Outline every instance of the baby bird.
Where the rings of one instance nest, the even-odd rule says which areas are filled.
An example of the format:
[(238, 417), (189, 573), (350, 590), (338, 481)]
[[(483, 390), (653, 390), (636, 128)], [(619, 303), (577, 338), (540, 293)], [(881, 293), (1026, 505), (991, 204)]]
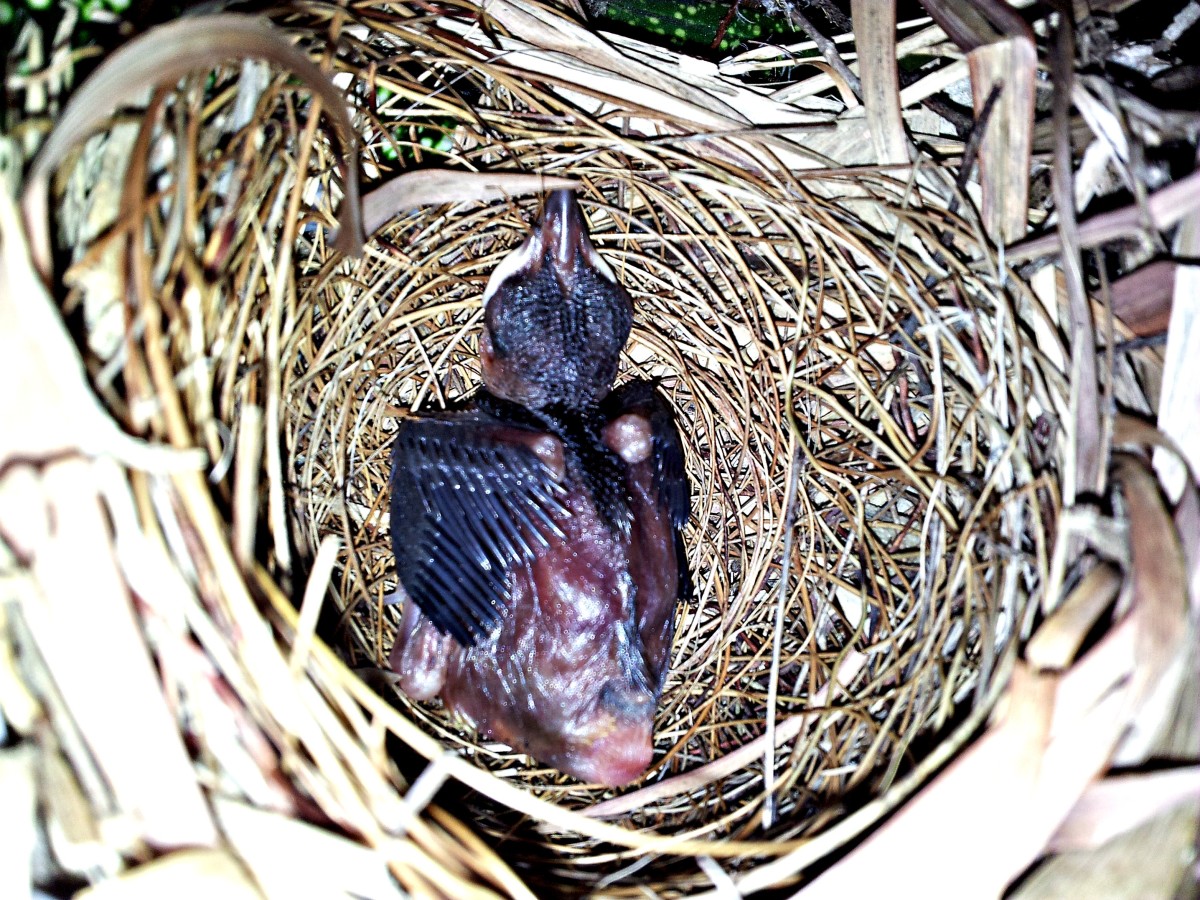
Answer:
[(474, 723), (479, 732), (586, 782), (618, 787), (637, 779), (651, 763), (653, 721), (673, 639), (675, 606), (691, 589), (681, 531), (689, 516), (690, 493), (681, 443), (670, 408), (649, 381), (634, 380), (613, 391), (618, 359), (632, 325), (632, 300), (596, 249), (572, 191), (551, 193), (531, 236), (500, 263), (486, 286), (480, 349), (483, 387), (452, 409), (403, 419), (392, 452), (391, 531), (403, 605), (401, 625), (389, 661), (407, 695), (421, 701), (440, 695), (447, 707)]

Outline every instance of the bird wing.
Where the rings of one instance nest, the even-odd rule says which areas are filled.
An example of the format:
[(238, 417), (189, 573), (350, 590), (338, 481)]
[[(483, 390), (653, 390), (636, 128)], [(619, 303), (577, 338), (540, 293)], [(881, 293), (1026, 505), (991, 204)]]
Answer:
[(656, 491), (666, 507), (672, 523), (679, 570), (680, 597), (685, 599), (691, 596), (692, 585), (681, 531), (690, 517), (690, 485), (686, 474), (684, 450), (671, 407), (657, 389), (655, 381), (635, 379), (614, 390), (606, 399), (605, 412), (608, 419), (630, 412), (641, 414), (650, 422), (653, 445), (653, 478)]
[(402, 420), (393, 446), (390, 503), (392, 539), (399, 577), (408, 595), (441, 632), (450, 634), (464, 647), (472, 646), (501, 620), (509, 601), (508, 570), (512, 565), (532, 560), (537, 549), (566, 536), (555, 520), (570, 515), (563, 503), (565, 491), (527, 443), (541, 434), (531, 429), (487, 420), (469, 411)]

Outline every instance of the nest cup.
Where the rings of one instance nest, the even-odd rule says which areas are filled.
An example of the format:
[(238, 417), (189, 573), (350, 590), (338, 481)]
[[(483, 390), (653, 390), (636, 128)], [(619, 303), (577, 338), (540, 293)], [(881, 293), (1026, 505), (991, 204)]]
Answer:
[[(580, 784), (505, 747), (486, 743), (436, 704), (414, 704), (379, 677), (399, 616), (383, 600), (396, 584), (386, 514), (390, 440), (400, 413), (438, 407), (478, 386), (482, 288), (499, 260), (524, 239), (541, 201), (529, 194), (400, 210), (351, 261), (325, 243), (338, 198), (334, 143), (301, 115), (309, 98), (261, 69), (226, 70), (168, 93), (146, 153), (157, 195), (145, 204), (143, 256), (161, 302), (132, 316), (161, 323), (163, 334), (135, 327), (120, 380), (102, 365), (120, 357), (101, 312), (86, 303), (97, 390), (124, 421), (152, 433), (162, 427), (153, 415), (139, 419), (139, 361), (161, 354), (179, 382), (186, 429), (224, 460), (266, 420), (266, 449), (255, 477), (259, 531), (234, 520), (237, 464), (213, 472), (214, 492), (244, 548), (297, 596), (324, 540), (339, 540), (321, 633), (349, 665), (445, 748), (540, 798), (627, 825), (635, 837), (623, 848), (537, 820), (481, 789), (447, 789), (448, 808), (483, 831), (495, 851), (535, 887), (685, 894), (710, 883), (689, 852), (646, 854), (636, 834), (703, 839), (729, 869), (746, 869), (796, 848), (911, 772), (952, 728), (987, 711), (1042, 591), (1056, 496), (1045, 476), (1056, 468), (1052, 423), (1066, 387), (1048, 376), (1026, 330), (1033, 307), (1018, 281), (1004, 278), (971, 220), (911, 199), (911, 185), (877, 172), (787, 168), (769, 136), (675, 140), (672, 120), (610, 106), (604, 115), (517, 77), (512, 66), (470, 58), (431, 29), (399, 36), (380, 19), (336, 31), (312, 11), (303, 26), (360, 112), (367, 179), (381, 181), (431, 163), (474, 171), (542, 173), (575, 179), (595, 243), (635, 301), (635, 323), (617, 378), (656, 377), (681, 426), (694, 509), (685, 533), (696, 596), (680, 607), (651, 768), (639, 784), (617, 793)], [(195, 216), (181, 232), (167, 227), (189, 190)], [(933, 169), (917, 173), (949, 198), (953, 182)], [(290, 242), (289, 256), (263, 257), (264, 239)], [(237, 107), (249, 81), (258, 99), (249, 119)], [(383, 760), (379, 770), (403, 789), (405, 781)], [(96, 246), (78, 230), (79, 260)], [(183, 160), (200, 161), (192, 184)], [(305, 202), (289, 204), (298, 182)]]
[[(405, 99), (377, 111), (402, 158), (434, 144), (440, 162), (574, 178), (596, 244), (635, 300), (635, 323), (618, 378), (658, 378), (680, 421), (694, 494), (686, 541), (697, 597), (680, 607), (668, 679), (656, 724), (654, 764), (627, 801), (574, 781), (501, 745), (485, 743), (436, 703), (395, 702), (447, 748), (552, 801), (583, 810), (607, 798), (606, 813), (642, 830), (728, 841), (724, 855), (782, 854), (912, 768), (947, 728), (984, 700), (1041, 585), (1048, 495), (1033, 488), (1047, 458), (1017, 398), (1048, 392), (1011, 307), (1021, 300), (963, 251), (977, 236), (957, 217), (906, 208), (906, 185), (884, 177), (772, 171), (770, 143), (712, 138), (675, 144), (628, 140), (548, 94), (513, 84), (508, 70), (441, 59), (386, 41), (392, 54), (368, 67), (379, 84)], [(361, 263), (310, 256), (315, 272), (300, 279), (297, 325), (284, 355), (283, 422), (301, 547), (337, 534), (348, 546), (330, 595), (346, 626), (344, 649), (354, 667), (383, 666), (399, 617), (383, 600), (396, 583), (387, 524), (388, 453), (398, 413), (440, 407), (478, 387), (482, 289), (496, 264), (526, 236), (541, 201), (526, 197), (404, 211), (378, 233)], [(473, 793), (460, 801), (514, 863), (554, 858), (570, 882), (618, 871), (629, 858), (591, 849), (587, 836), (551, 834), (486, 796)], [(419, 116), (428, 83), (449, 84), (465, 100), (442, 120)], [(680, 867), (667, 859), (642, 867), (634, 880), (664, 890)], [(769, 731), (784, 737), (764, 778)], [(878, 225), (903, 222), (901, 242)]]

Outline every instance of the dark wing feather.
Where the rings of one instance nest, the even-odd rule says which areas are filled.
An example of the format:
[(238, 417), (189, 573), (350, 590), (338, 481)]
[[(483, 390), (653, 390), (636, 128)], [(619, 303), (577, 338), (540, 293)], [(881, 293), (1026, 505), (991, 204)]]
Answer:
[(547, 546), (551, 539), (565, 537), (556, 520), (569, 514), (561, 501), (565, 491), (520, 437), (537, 432), (480, 418), (471, 411), (402, 420), (393, 446), (390, 507), (392, 540), (399, 577), (408, 595), (440, 631), (452, 635), (462, 646), (471, 646), (499, 622), (508, 604), (507, 574), (512, 565), (532, 560), (536, 548)]
[(649, 419), (653, 440), (653, 452), (655, 488), (665, 504), (672, 522), (679, 570), (680, 597), (684, 599), (691, 597), (692, 585), (682, 534), (682, 530), (690, 516), (690, 485), (686, 474), (684, 450), (671, 407), (658, 391), (655, 382), (636, 378), (613, 391), (605, 401), (605, 418), (610, 419), (628, 412), (635, 412)]

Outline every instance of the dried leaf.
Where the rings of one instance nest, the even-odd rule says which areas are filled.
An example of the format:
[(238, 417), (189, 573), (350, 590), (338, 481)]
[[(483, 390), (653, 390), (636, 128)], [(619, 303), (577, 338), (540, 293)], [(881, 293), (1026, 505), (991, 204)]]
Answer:
[[(1200, 209), (1200, 172), (1194, 172), (1149, 195), (1144, 206), (1133, 203), (1115, 210), (1095, 215), (1079, 222), (1079, 248), (1092, 248), (1114, 240), (1140, 236), (1148, 226), (1160, 231), (1170, 228), (1187, 215)], [(1062, 248), (1061, 239), (1057, 233), (1047, 233), (1012, 244), (1006, 250), (1006, 259), (1013, 264), (1030, 261), (1042, 256), (1060, 253)]]
[(39, 756), (39, 778), (47, 837), (57, 863), (69, 872), (86, 877), (99, 873), (115, 873), (121, 869), (122, 863), (118, 850), (105, 841), (94, 805), (83, 792), (67, 760), (50, 747)]
[[(1137, 661), (1133, 690), (1144, 701), (1160, 689), (1159, 682), (1168, 670), (1175, 669), (1177, 679), (1185, 670), (1179, 666), (1181, 649), (1194, 639), (1189, 621), (1188, 575), (1180, 542), (1171, 514), (1166, 508), (1157, 480), (1141, 458), (1121, 454), (1116, 470), (1128, 512), (1132, 555), (1130, 576), (1137, 601), (1132, 612), (1138, 622)], [(1147, 735), (1148, 744), (1169, 724), (1160, 718), (1171, 714), (1174, 705), (1168, 702), (1164, 708), (1163, 704), (1150, 704), (1139, 712), (1138, 730)], [(1167, 700), (1173, 691), (1168, 685)]]
[[(1168, 495), (1174, 498), (1180, 495), (1185, 481), (1196, 483), (1200, 476), (1200, 396), (1200, 310), (1196, 301), (1200, 294), (1200, 266), (1181, 265), (1176, 268), (1174, 290), (1163, 371), (1162, 395), (1159, 402), (1158, 427), (1176, 442), (1180, 449), (1182, 460), (1160, 451), (1155, 454), (1154, 461)], [(1180, 226), (1175, 252), (1181, 257), (1194, 259), (1200, 255), (1200, 192), (1197, 192), (1195, 207)]]
[(371, 235), (393, 218), (418, 206), (446, 204), (460, 202), (489, 202), (530, 193), (577, 187), (579, 183), (569, 178), (510, 172), (468, 172), (450, 169), (422, 169), (403, 173), (367, 193), (363, 199), (363, 219), (365, 234)]
[(909, 143), (901, 112), (896, 47), (896, 11), (894, 2), (877, 2), (873, 0), (853, 0), (851, 8), (863, 93), (862, 99), (878, 164), (905, 164), (909, 162)]
[[(0, 382), (7, 386), (0, 398), (0, 418), (6, 425), (0, 432), (0, 462), (43, 460), (77, 450), (87, 454), (110, 454), (135, 467), (156, 470), (200, 467), (204, 457), (202, 451), (182, 451), (145, 444), (122, 431), (89, 389), (82, 360), (45, 287), (31, 264), (26, 238), (7, 190), (0, 192)], [(11, 534), (18, 535), (24, 530), (20, 521), (13, 521)]]
[[(14, 642), (14, 635), (8, 619), (13, 615), (13, 606), (3, 601), (0, 605), (0, 713), (2, 717), (0, 724), (11, 730), (7, 736), (10, 740), (14, 731), (19, 735), (28, 735), (44, 713), (36, 698), (30, 690), (23, 676), (18, 658), (19, 654)], [(0, 497), (0, 509), (4, 504), (4, 500)], [(4, 487), (0, 487), (0, 494), (4, 493)]]
[[(173, 716), (167, 708), (143, 634), (132, 608), (128, 589), (115, 560), (106, 516), (98, 498), (93, 463), (70, 457), (42, 468), (41, 486), (45, 494), (49, 528), (32, 541), (29, 566), (41, 590), (21, 607), (25, 620), (70, 710), (107, 780), (119, 811), (134, 816), (147, 842), (161, 847), (211, 845), (217, 836)], [(11, 526), (13, 510), (0, 510), (0, 520)]]
[[(574, 69), (577, 80), (588, 68), (592, 69), (589, 87), (602, 87), (606, 81), (613, 83), (614, 95), (625, 97), (632, 104), (651, 110), (684, 114), (706, 128), (728, 129), (747, 124), (749, 120), (739, 109), (720, 100), (705, 90), (616, 51), (613, 47), (587, 28), (563, 18), (560, 14), (525, 0), (497, 0), (488, 5), (487, 14), (508, 31), (555, 53), (540, 52), (541, 61), (524, 54), (514, 63), (537, 72), (556, 68)], [(622, 84), (617, 88), (617, 72)]]
[(1111, 286), (1113, 315), (1128, 327), (1136, 336), (1151, 336), (1165, 332), (1169, 321), (1176, 281), (1176, 263), (1168, 260), (1159, 260), (1144, 266), (1114, 281)]
[[(619, 109), (626, 115), (643, 111), (646, 129), (657, 133), (665, 122), (671, 122), (670, 130), (740, 132), (757, 123), (777, 129), (790, 126), (803, 133), (813, 130), (842, 129), (842, 122), (833, 127), (830, 117), (808, 113), (721, 77), (716, 66), (623, 37), (607, 41), (555, 10), (524, 0), (496, 0), (487, 5), (487, 15), (506, 28), (509, 35), (489, 34), (486, 53), (490, 60), (499, 48), (501, 61), (524, 79), (532, 72), (554, 82), (581, 107), (595, 114)], [(479, 30), (473, 23), (443, 19), (442, 26), (478, 41)], [(814, 165), (809, 154), (784, 150), (795, 169)], [(846, 123), (847, 130), (858, 136), (863, 122)], [(598, 97), (616, 98), (620, 107), (598, 101)]]
[(1095, 331), (1083, 278), (1080, 237), (1074, 201), (1071, 134), (1070, 129), (1071, 87), (1074, 77), (1075, 37), (1071, 17), (1060, 16), (1051, 55), (1051, 72), (1054, 86), (1053, 99), (1054, 146), (1053, 193), (1059, 218), (1058, 230), (1063, 248), (1061, 263), (1066, 291), (1069, 320), (1070, 376), (1072, 422), (1068, 431), (1069, 457), (1064, 476), (1063, 494), (1065, 506), (1072, 507), (1080, 494), (1103, 494), (1107, 475), (1104, 459), (1105, 451), (1099, 397)]
[(208, 900), (215, 897), (231, 900), (261, 900), (264, 896), (234, 855), (226, 849), (191, 849), (178, 851), (132, 869), (115, 878), (103, 881), (76, 894), (76, 900), (158, 900), (169, 897), (173, 900)]
[(62, 456), (77, 450), (94, 453), (115, 452), (134, 462), (193, 462), (194, 455), (163, 456), (165, 451), (140, 444), (120, 430), (89, 391), (79, 355), (31, 265), (10, 197), (0, 196), (0, 374), (10, 387), (0, 400), (0, 413), (7, 424), (0, 439), (0, 462), (15, 463), (60, 458), (42, 469), (34, 484), (21, 475), (22, 466), (11, 467), (0, 481), (0, 525), (26, 556), (40, 590), (22, 607), (25, 618), (69, 707), (84, 733), (122, 808), (141, 817), (147, 840), (163, 845), (209, 843), (216, 837), (174, 722), (166, 708), (144, 642), (114, 560), (105, 515), (97, 498), (97, 481), (87, 460)]
[(1120, 574), (1110, 565), (1100, 564), (1090, 572), (1040, 627), (1026, 646), (1026, 659), (1039, 669), (1064, 669), (1072, 661), (1089, 632), (1104, 611), (1112, 605), (1121, 587)]
[(0, 831), (5, 837), (0, 843), (0, 896), (14, 900), (26, 900), (31, 897), (33, 855), (37, 830), (34, 745), (23, 744), (0, 751)]
[(1012, 687), (1012, 700), (1004, 720), (950, 764), (940, 776), (852, 852), (796, 895), (804, 899), (919, 893), (924, 896), (945, 897), (960, 895), (965, 884), (975, 896), (995, 896), (1023, 866), (1020, 862), (1036, 853), (1036, 832), (1023, 821), (1033, 814), (1040, 759), (1050, 728), (1055, 679), (1019, 668)]
[[(1098, 900), (1171, 900), (1192, 895), (1195, 880), (1194, 861), (1200, 806), (1200, 770), (1192, 766), (1112, 778), (1090, 787), (1050, 844), (1059, 853), (1043, 862), (1013, 893), (1014, 900), (1055, 900), (1062, 897), (1085, 897)], [(1193, 746), (1189, 753), (1193, 760), (1198, 747)], [(1190, 700), (1194, 711), (1197, 698)]]
[(1022, 17), (1014, 11), (1011, 5), (1001, 0), (978, 0), (972, 3), (963, 3), (952, 0), (922, 0), (922, 5), (953, 42), (967, 52), (1019, 35), (1031, 35), (1029, 28)]
[(352, 895), (364, 898), (398, 900), (403, 896), (389, 876), (385, 856), (348, 839), (297, 820), (264, 811), (227, 799), (216, 799), (214, 806), (219, 821), (233, 848), (251, 871), (267, 896), (271, 898), (334, 897)]
[(984, 0), (974, 3), (923, 0), (924, 7), (955, 43), (968, 52), (974, 111), (979, 118), (996, 90), (998, 96), (984, 122), (980, 119), (980, 126), (985, 128), (979, 152), (980, 181), (983, 200), (982, 209), (986, 230), (995, 241), (1012, 242), (1027, 230), (1030, 163), (1034, 117), (1035, 89), (1038, 59), (1032, 31), (1024, 19), (1002, 0)]
[(1188, 800), (1200, 799), (1200, 766), (1194, 765), (1146, 773), (1111, 777), (1095, 783), (1086, 791), (1052, 839), (1049, 849), (1058, 852), (1096, 847)]
[(326, 535), (321, 542), (311, 566), (301, 606), (301, 613), (292, 647), (289, 665), (293, 677), (298, 677), (307, 663), (310, 649), (316, 637), (316, 625), (341, 548), (341, 540), (335, 535)]
[(232, 534), (232, 544), (236, 560), (244, 568), (251, 568), (259, 512), (258, 491), (262, 471), (263, 415), (262, 408), (245, 402), (242, 407), (238, 425), (236, 452), (234, 459), (235, 464)]
[(969, 56), (974, 106), (977, 114), (983, 109), (993, 89), (999, 89), (998, 99), (989, 115), (979, 154), (979, 163), (985, 227), (993, 240), (1010, 242), (1024, 235), (1028, 227), (1028, 205), (1035, 95), (1038, 62), (1036, 48), (1031, 34), (1019, 34), (972, 51)]

